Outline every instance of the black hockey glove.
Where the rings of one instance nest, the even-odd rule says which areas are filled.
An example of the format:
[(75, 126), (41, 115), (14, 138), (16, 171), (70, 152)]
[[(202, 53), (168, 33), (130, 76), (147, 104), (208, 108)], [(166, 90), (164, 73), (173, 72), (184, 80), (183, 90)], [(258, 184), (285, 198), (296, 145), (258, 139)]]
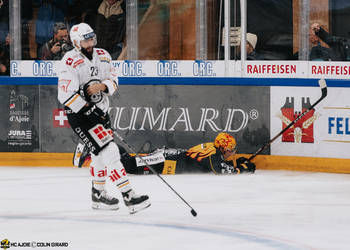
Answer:
[(253, 173), (255, 172), (256, 167), (254, 163), (248, 161), (248, 159), (244, 157), (241, 157), (237, 159), (236, 164), (237, 162), (237, 167), (235, 168), (239, 169), (240, 173), (250, 172)]
[(237, 174), (237, 172), (234, 167), (234, 166), (231, 165), (224, 162), (222, 162), (221, 165), (221, 174)]
[(80, 112), (85, 116), (86, 116), (91, 123), (96, 124), (101, 124), (105, 127), (109, 125), (108, 124), (110, 125), (109, 117), (108, 114), (105, 113), (99, 108), (94, 104), (90, 103), (89, 105), (82, 108)]

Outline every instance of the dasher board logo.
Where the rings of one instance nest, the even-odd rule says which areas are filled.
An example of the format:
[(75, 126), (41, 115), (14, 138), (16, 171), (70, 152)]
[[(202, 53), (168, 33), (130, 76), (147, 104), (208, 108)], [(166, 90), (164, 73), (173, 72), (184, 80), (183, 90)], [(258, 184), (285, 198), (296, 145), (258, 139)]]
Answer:
[(208, 107), (203, 107), (198, 110), (195, 110), (188, 107), (163, 107), (161, 111), (156, 108), (150, 107), (111, 107), (109, 111), (114, 128), (120, 131), (128, 130), (141, 131), (147, 130), (166, 131), (200, 131), (227, 132), (238, 132), (245, 129), (248, 125), (249, 120), (253, 121), (259, 119), (259, 111), (256, 109), (247, 110), (239, 108), (232, 108), (220, 109)]
[(32, 131), (30, 130), (10, 130), (8, 134), (8, 139), (11, 140), (31, 140), (32, 138)]
[(30, 122), (29, 112), (28, 110), (29, 102), (29, 98), (25, 95), (20, 94), (18, 95), (15, 90), (11, 90), (10, 94), (9, 111), (9, 121), (12, 123), (26, 123)]
[(66, 113), (67, 112), (63, 109), (54, 109), (53, 112), (53, 127), (70, 127)]
[[(282, 135), (282, 142), (308, 143), (314, 143), (314, 123), (317, 118), (317, 114), (315, 114), (315, 109), (313, 108), (293, 125), (293, 126), (286, 130)], [(294, 97), (286, 97), (285, 103), (281, 108), (281, 114), (278, 115), (282, 122), (282, 130), (284, 129), (294, 120), (301, 114), (311, 107), (310, 97), (301, 97), (302, 109), (300, 110), (295, 110), (294, 103)]]

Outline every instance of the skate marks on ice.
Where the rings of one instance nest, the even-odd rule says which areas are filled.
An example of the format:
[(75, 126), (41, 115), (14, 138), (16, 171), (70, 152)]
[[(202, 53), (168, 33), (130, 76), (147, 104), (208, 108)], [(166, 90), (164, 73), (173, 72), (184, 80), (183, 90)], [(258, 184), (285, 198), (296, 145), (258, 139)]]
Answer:
[[(136, 215), (130, 215), (122, 203), (119, 211), (93, 211), (91, 207), (90, 192), (91, 188), (88, 176), (88, 169), (54, 168), (0, 168), (0, 189), (6, 192), (0, 192), (0, 224), (5, 225), (0, 233), (0, 237), (18, 240), (65, 240), (70, 242), (71, 249), (113, 249), (114, 238), (122, 239), (133, 244), (118, 243), (124, 250), (133, 249), (171, 250), (198, 249), (208, 250), (220, 248), (221, 250), (230, 249), (346, 249), (350, 241), (345, 233), (350, 217), (344, 212), (350, 210), (350, 203), (348, 195), (350, 191), (350, 179), (348, 175), (340, 175), (278, 171), (259, 171), (254, 175), (228, 176), (202, 175), (188, 175), (166, 176), (167, 180), (189, 201), (198, 212), (198, 217), (194, 218), (188, 213), (188, 209), (154, 176), (130, 176), (135, 188), (150, 195), (152, 206)], [(107, 240), (95, 242), (96, 238)], [(115, 195), (120, 199), (120, 195), (117, 191)], [(17, 179), (9, 181), (12, 177)]]

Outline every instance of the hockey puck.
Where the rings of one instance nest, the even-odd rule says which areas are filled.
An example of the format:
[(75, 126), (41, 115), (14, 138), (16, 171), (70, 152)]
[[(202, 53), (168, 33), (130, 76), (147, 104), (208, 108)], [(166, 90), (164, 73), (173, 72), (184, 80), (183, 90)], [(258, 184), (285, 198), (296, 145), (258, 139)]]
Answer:
[(192, 208), (191, 213), (195, 218), (197, 216), (197, 212), (193, 209)]

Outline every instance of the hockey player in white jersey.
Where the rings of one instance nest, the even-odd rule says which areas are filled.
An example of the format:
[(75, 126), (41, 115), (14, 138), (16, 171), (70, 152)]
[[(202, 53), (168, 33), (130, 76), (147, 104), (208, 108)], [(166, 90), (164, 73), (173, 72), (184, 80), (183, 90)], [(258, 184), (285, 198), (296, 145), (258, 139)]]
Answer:
[(70, 31), (70, 37), (75, 49), (66, 53), (60, 63), (58, 87), (58, 99), (65, 107), (69, 123), (74, 131), (89, 148), (92, 153), (92, 166), (91, 170), (92, 182), (92, 207), (96, 209), (118, 209), (118, 199), (107, 195), (105, 188), (105, 183), (107, 178), (111, 181), (118, 187), (122, 194), (124, 202), (131, 214), (150, 206), (149, 197), (146, 195), (137, 195), (132, 188), (125, 170), (120, 160), (120, 155), (119, 150), (113, 139), (113, 132), (111, 128), (109, 116), (107, 112), (109, 107), (109, 97), (117, 90), (118, 82), (117, 76), (114, 72), (114, 68), (111, 63), (111, 58), (108, 52), (103, 49), (95, 48), (96, 44), (96, 36), (92, 28), (85, 23), (81, 23), (72, 27)]

